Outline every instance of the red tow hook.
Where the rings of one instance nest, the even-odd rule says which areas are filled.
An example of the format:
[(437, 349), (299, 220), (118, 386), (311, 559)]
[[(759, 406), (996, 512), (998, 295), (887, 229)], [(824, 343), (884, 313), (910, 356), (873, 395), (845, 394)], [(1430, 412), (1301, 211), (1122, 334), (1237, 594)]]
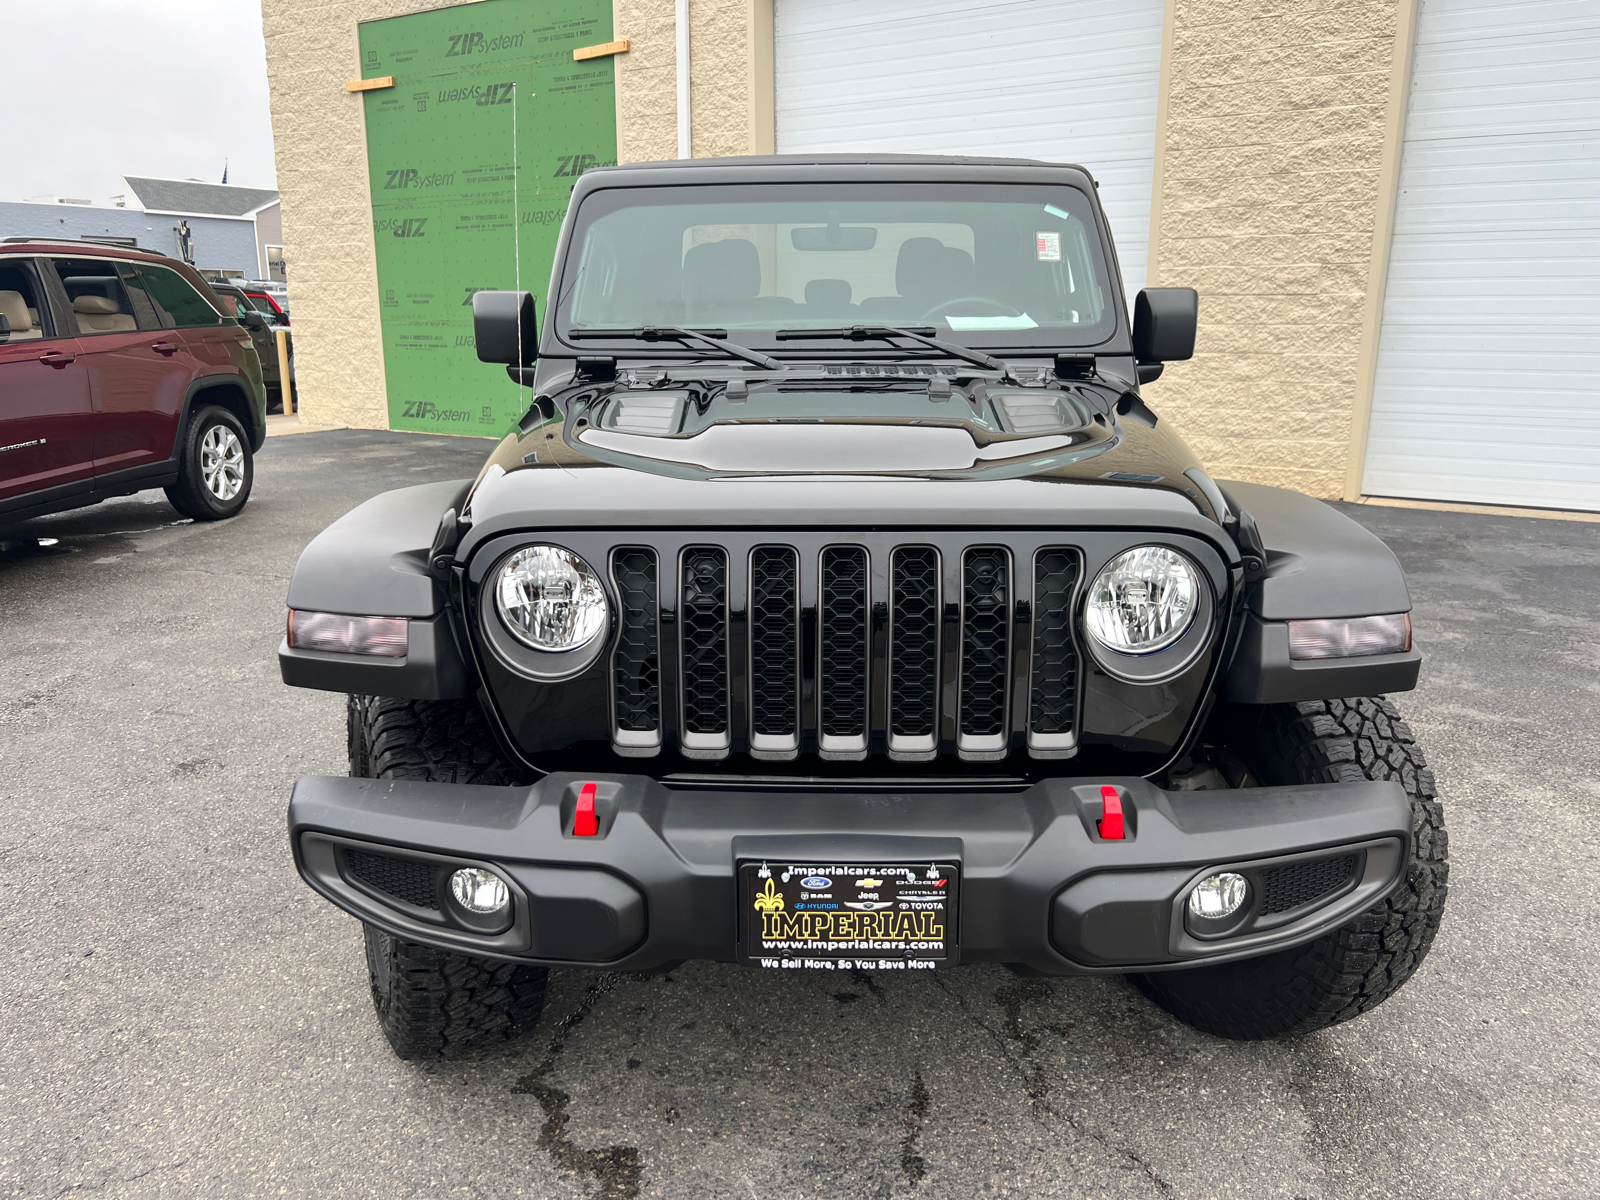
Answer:
[(583, 784), (577, 801), (574, 817), (573, 836), (597, 836), (598, 824), (595, 805), (597, 788), (594, 782)]
[(1103, 817), (1098, 823), (1100, 835), (1104, 840), (1125, 840), (1124, 815), (1120, 795), (1117, 789), (1110, 785), (1102, 785), (1101, 794), (1103, 809)]

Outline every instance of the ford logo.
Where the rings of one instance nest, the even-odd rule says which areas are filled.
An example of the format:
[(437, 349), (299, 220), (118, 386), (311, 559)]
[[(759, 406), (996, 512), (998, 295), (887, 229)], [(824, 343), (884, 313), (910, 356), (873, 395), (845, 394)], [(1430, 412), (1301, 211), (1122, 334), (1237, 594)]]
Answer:
[(813, 876), (805, 879), (801, 881), (801, 886), (808, 889), (819, 890), (831, 887), (831, 880), (825, 877)]

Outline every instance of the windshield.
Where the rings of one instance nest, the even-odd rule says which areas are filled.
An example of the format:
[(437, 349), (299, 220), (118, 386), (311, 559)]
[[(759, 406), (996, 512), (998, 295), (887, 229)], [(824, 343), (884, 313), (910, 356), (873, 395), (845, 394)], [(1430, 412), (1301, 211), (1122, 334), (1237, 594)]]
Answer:
[(941, 337), (975, 346), (1094, 345), (1114, 331), (1105, 264), (1088, 199), (1072, 186), (1025, 184), (864, 184), (740, 185), (610, 189), (593, 192), (580, 206), (558, 298), (557, 327), (564, 338), (571, 331), (673, 326), (728, 330), (733, 341), (796, 350), (794, 342), (776, 342), (775, 331), (831, 328), (861, 324), (931, 327)]

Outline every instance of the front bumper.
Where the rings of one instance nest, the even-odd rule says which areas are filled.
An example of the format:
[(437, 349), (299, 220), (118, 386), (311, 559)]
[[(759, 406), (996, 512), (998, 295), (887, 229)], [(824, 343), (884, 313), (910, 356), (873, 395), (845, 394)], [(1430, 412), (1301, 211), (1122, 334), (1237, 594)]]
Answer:
[[(1010, 962), (1052, 975), (1173, 969), (1259, 955), (1311, 940), (1388, 896), (1404, 877), (1411, 841), (1410, 803), (1398, 783), (1375, 782), (1169, 793), (1142, 779), (1050, 780), (1011, 792), (940, 793), (748, 791), (670, 787), (647, 777), (554, 774), (529, 787), (504, 788), (321, 776), (298, 780), (287, 813), (295, 863), (308, 884), (343, 910), (406, 940), (489, 958), (638, 971), (688, 959), (741, 961), (734, 882), (739, 861), (956, 862), (960, 870), (959, 959)], [(492, 868), (511, 884), (512, 916), (496, 923), (452, 913), (444, 887), (435, 906), (398, 885), (373, 886), (370, 856), (376, 854), (424, 880), (468, 864)], [(1238, 870), (1251, 881), (1254, 914), (1227, 936), (1197, 937), (1186, 925), (1183, 906), (1193, 883), (1219, 869)], [(1305, 880), (1327, 880), (1330, 861), (1348, 878), (1297, 906), (1270, 908), (1261, 898), (1302, 866)], [(1116, 786), (1127, 814), (1125, 841), (1100, 838), (1101, 785)], [(580, 788), (596, 783), (597, 836), (572, 836)]]

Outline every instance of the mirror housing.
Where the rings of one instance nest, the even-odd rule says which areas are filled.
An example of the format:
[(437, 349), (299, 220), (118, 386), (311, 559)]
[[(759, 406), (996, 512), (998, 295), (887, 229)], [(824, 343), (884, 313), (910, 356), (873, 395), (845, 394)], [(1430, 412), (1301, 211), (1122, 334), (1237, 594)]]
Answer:
[(484, 290), (476, 293), (472, 298), (474, 329), (477, 357), (483, 362), (517, 366), (531, 365), (537, 357), (538, 329), (534, 297), (527, 291)]
[(263, 314), (258, 311), (249, 310), (244, 312), (241, 319), (243, 324), (253, 330), (264, 330), (267, 326), (267, 321)]
[(1198, 293), (1192, 288), (1146, 288), (1139, 292), (1135, 301), (1132, 344), (1136, 361), (1142, 365), (1187, 360), (1193, 357), (1198, 318)]

